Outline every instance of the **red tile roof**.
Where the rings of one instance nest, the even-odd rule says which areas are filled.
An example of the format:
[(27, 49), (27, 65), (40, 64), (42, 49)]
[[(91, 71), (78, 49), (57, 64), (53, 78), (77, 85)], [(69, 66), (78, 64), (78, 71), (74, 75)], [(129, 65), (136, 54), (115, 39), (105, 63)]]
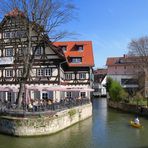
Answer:
[(128, 64), (126, 63), (130, 61), (129, 60), (132, 58), (126, 55), (123, 55), (123, 57), (111, 57), (107, 58), (107, 60), (106, 65), (109, 66), (121, 64)]
[(25, 16), (24, 13), (17, 8), (15, 8), (10, 12), (8, 13), (4, 16), (8, 16), (15, 17), (19, 15), (23, 17)]
[(124, 58), (122, 57), (109, 57), (111, 58), (107, 58), (107, 60), (106, 65), (109, 66), (116, 64), (118, 62), (120, 58)]
[[(66, 58), (68, 62), (68, 65), (71, 67), (86, 67), (88, 66), (93, 67), (94, 65), (94, 58), (93, 53), (92, 42), (90, 41), (69, 41), (65, 42), (55, 42), (54, 45), (60, 47), (62, 46), (66, 46), (66, 51), (64, 53)], [(82, 57), (82, 63), (71, 63), (69, 59), (72, 57)], [(79, 51), (77, 50), (77, 46), (81, 46), (81, 45), (83, 46), (83, 50), (81, 51)]]
[(107, 69), (97, 69), (96, 70), (95, 69), (93, 73), (95, 74), (93, 75), (106, 75), (107, 73)]
[(122, 65), (126, 65), (129, 64), (127, 65), (132, 64), (139, 58), (132, 56), (123, 55), (123, 57), (111, 57), (107, 58), (106, 65), (109, 66)]

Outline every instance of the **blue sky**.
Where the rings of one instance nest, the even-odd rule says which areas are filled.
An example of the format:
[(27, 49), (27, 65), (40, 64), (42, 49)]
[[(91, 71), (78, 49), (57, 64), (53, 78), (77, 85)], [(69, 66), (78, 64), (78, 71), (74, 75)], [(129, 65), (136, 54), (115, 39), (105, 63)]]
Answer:
[(127, 53), (128, 51), (128, 43), (133, 39), (148, 35), (148, 0), (73, 0), (73, 1), (78, 9), (77, 11), (78, 15), (78, 19), (74, 20), (65, 26), (71, 31), (75, 32), (79, 34), (79, 36), (77, 36), (76, 40), (90, 40), (93, 42), (93, 46), (95, 62), (95, 67), (99, 67), (100, 68), (105, 66), (106, 61), (107, 57), (122, 56), (122, 55)]

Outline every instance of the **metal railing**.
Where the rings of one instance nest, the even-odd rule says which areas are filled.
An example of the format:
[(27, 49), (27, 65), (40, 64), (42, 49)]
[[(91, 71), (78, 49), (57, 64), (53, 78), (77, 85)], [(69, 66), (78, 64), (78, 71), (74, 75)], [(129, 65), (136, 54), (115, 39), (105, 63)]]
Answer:
[(76, 99), (62, 100), (59, 102), (48, 104), (48, 102), (41, 104), (32, 105), (31, 109), (28, 104), (26, 105), (27, 104), (22, 105), (22, 108), (18, 109), (17, 108), (16, 104), (13, 104), (9, 102), (5, 103), (6, 102), (0, 102), (0, 115), (5, 115), (19, 117), (31, 116), (50, 115), (52, 116), (53, 115), (57, 112), (71, 108), (78, 106), (82, 106), (83, 105), (88, 104), (90, 103), (90, 99), (85, 98), (83, 99)]

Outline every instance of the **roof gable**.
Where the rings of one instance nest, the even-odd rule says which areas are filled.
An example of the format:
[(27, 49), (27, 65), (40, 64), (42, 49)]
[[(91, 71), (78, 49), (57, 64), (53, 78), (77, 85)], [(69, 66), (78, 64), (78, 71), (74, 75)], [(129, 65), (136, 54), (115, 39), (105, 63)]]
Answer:
[[(87, 66), (93, 67), (94, 65), (94, 60), (93, 53), (92, 42), (90, 41), (70, 41), (66, 42), (55, 42), (54, 45), (58, 47), (60, 48), (58, 49), (63, 50), (59, 47), (65, 46), (66, 46), (66, 52), (65, 50), (64, 54), (67, 60), (69, 66), (72, 67), (89, 67)], [(72, 63), (70, 59), (72, 59), (73, 58), (82, 58), (82, 62), (78, 63)], [(79, 48), (81, 45), (82, 49), (81, 47), (82, 50), (78, 50), (78, 46)]]
[[(11, 11), (12, 12), (7, 13), (3, 19), (0, 24), (0, 29), (4, 31), (5, 29), (4, 30), (3, 29), (3, 27), (9, 23), (11, 23), (11, 19), (16, 20), (18, 18), (19, 20), (23, 19), (23, 20), (27, 21), (28, 24), (32, 24), (33, 23), (27, 20), (24, 14), (24, 13), (17, 8), (16, 8)], [(46, 43), (47, 46), (51, 48), (50, 49), (60, 58), (63, 59), (65, 59), (65, 57), (62, 51), (60, 50), (59, 52), (59, 48), (54, 45), (49, 39), (49, 38), (47, 34), (43, 34), (42, 37), (41, 41), (42, 40), (45, 44)], [(32, 29), (33, 27), (32, 32), (33, 30), (36, 34), (38, 30), (36, 28), (35, 30), (33, 26)], [(22, 21), (22, 22), (24, 26), (24, 21)], [(38, 24), (35, 25), (38, 26)]]
[(18, 16), (25, 17), (25, 14), (17, 8), (14, 8), (14, 9), (5, 15), (5, 16), (14, 17)]

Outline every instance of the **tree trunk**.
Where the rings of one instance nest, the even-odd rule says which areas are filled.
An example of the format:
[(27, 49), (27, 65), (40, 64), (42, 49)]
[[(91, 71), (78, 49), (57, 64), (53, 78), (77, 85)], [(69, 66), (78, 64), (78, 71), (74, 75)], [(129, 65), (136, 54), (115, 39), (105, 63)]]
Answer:
[(25, 93), (25, 85), (28, 79), (28, 78), (31, 68), (32, 63), (30, 63), (31, 49), (31, 38), (30, 34), (31, 34), (30, 26), (29, 25), (28, 38), (28, 47), (26, 53), (24, 53), (25, 55), (25, 60), (23, 68), (23, 72), (22, 79), (21, 79), (19, 91), (17, 99), (17, 108), (19, 108), (19, 110), (22, 106), (22, 102), (23, 98), (22, 97), (23, 93)]
[(23, 97), (22, 99), (23, 95), (24, 86), (25, 86), (23, 82), (22, 83), (21, 81), (20, 86), (17, 99), (16, 104), (17, 102), (17, 108), (19, 108), (20, 109), (22, 105), (22, 104)]

